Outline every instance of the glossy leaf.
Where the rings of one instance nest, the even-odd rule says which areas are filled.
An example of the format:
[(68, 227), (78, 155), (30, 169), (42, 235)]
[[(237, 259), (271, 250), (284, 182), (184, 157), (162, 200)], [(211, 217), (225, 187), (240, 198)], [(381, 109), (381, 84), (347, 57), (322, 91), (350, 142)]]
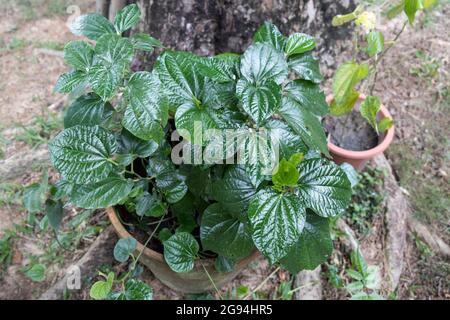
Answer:
[(140, 12), (139, 7), (135, 4), (131, 4), (126, 6), (117, 13), (114, 20), (114, 26), (116, 30), (119, 34), (135, 26), (136, 26), (140, 19)]
[(307, 109), (312, 113), (318, 116), (325, 116), (328, 112), (328, 106), (325, 99), (325, 95), (318, 85), (305, 80), (295, 80), (290, 82), (285, 86), (284, 91), (285, 95), (290, 102), (298, 104), (300, 108)]
[(151, 141), (146, 141), (138, 138), (125, 129), (123, 129), (121, 133), (117, 137), (117, 144), (118, 148), (117, 152), (120, 154), (127, 154), (131, 155), (133, 159), (137, 157), (146, 158), (152, 155), (158, 148), (158, 144), (154, 141), (150, 140)]
[(176, 272), (187, 272), (192, 270), (194, 266), (194, 262), (197, 256), (199, 250), (199, 246), (197, 242), (194, 237), (190, 234), (185, 232), (176, 233), (163, 243), (164, 247), (164, 256), (165, 260), (171, 269)]
[(260, 83), (271, 80), (280, 85), (287, 77), (288, 67), (284, 57), (283, 53), (269, 45), (261, 43), (257, 43), (249, 47), (244, 53), (241, 58), (241, 65), (240, 70), (244, 78), (248, 81), (254, 83)]
[(108, 66), (103, 64), (96, 64), (90, 69), (89, 74), (89, 81), (91, 85), (93, 91), (101, 97), (105, 101), (110, 100), (114, 95), (118, 87), (121, 83), (124, 70), (123, 66), (119, 64), (113, 64), (112, 66)]
[(119, 262), (126, 262), (136, 249), (137, 245), (137, 240), (131, 237), (127, 237), (129, 238), (123, 238), (119, 239), (114, 248), (113, 252), (115, 260)]
[(239, 220), (239, 212), (237, 216), (227, 212), (221, 205), (216, 203), (209, 206), (203, 213), (201, 222), (200, 235), (203, 246), (206, 250), (211, 250), (227, 258), (238, 259), (250, 255), (254, 247), (249, 227), (246, 220)]
[(284, 121), (276, 119), (271, 119), (265, 124), (265, 128), (270, 129), (270, 135), (274, 142), (278, 144), (279, 158), (283, 158), (288, 159), (294, 154), (299, 153), (306, 154), (308, 150), (307, 145), (302, 141), (301, 136), (296, 133), (292, 128), (287, 125)]
[(103, 15), (95, 13), (91, 13), (79, 16), (72, 24), (69, 29), (76, 35), (85, 36), (93, 40), (98, 40), (102, 35), (106, 34), (115, 33), (114, 27)]
[(54, 90), (56, 92), (65, 93), (69, 93), (86, 82), (88, 78), (87, 79), (87, 75), (84, 72), (75, 70), (70, 72), (60, 75), (55, 85)]
[(138, 33), (136, 34), (135, 34), (130, 38), (134, 49), (142, 50), (151, 52), (153, 51), (155, 47), (163, 47), (163, 46), (160, 41), (156, 39), (145, 33)]
[(88, 94), (81, 96), (73, 103), (68, 108), (64, 117), (64, 127), (67, 128), (72, 127), (77, 125), (81, 125), (92, 126), (97, 125), (101, 126), (107, 122), (112, 116), (114, 109), (109, 103), (105, 103), (99, 96), (94, 93), (88, 93)]
[(279, 51), (283, 51), (285, 44), (285, 38), (276, 26), (270, 22), (266, 21), (257, 31), (254, 35), (253, 40), (254, 43), (264, 43), (269, 44)]
[(351, 197), (351, 186), (345, 172), (337, 165), (327, 160), (321, 159), (311, 159), (302, 161), (299, 167), (300, 176), (298, 182), (298, 194), (303, 205), (311, 209), (319, 215), (323, 217), (332, 217), (338, 215), (346, 208), (350, 201)]
[(133, 45), (130, 39), (121, 37), (116, 34), (106, 34), (101, 37), (97, 42), (95, 47), (95, 51), (96, 57), (102, 60), (105, 65), (109, 66), (113, 64), (118, 64), (123, 65), (131, 62), (134, 54)]
[(66, 180), (76, 183), (91, 183), (103, 180), (107, 177), (114, 168), (111, 159), (116, 150), (116, 143), (113, 135), (102, 128), (98, 126), (76, 126), (64, 130), (53, 139), (49, 143), (50, 158), (54, 166)]
[(305, 218), (305, 209), (299, 198), (295, 194), (285, 193), (287, 194), (278, 193), (269, 189), (260, 191), (252, 201), (248, 210), (248, 215), (251, 223), (254, 243), (259, 250), (269, 259), (270, 263), (275, 263), (285, 256), (290, 249), (297, 241), (303, 229)]
[(99, 300), (106, 299), (108, 296), (113, 286), (114, 280), (114, 274), (113, 272), (109, 272), (107, 276), (107, 277), (106, 281), (98, 281), (93, 284), (90, 290), (90, 297), (94, 299)]
[(128, 179), (126, 180), (119, 177), (110, 177), (95, 183), (80, 185), (75, 188), (72, 193), (71, 200), (74, 205), (81, 208), (89, 209), (106, 208), (117, 204), (124, 200), (128, 196), (132, 189), (134, 184), (132, 180)]
[(64, 48), (64, 61), (68, 64), (72, 66), (75, 70), (79, 70), (85, 72), (92, 66), (94, 51), (93, 47), (85, 41), (70, 41)]
[(320, 217), (312, 213), (308, 213), (306, 219), (304, 228), (297, 242), (284, 258), (280, 261), (283, 267), (290, 271), (292, 274), (296, 274), (302, 270), (312, 270), (322, 263), (326, 261), (328, 257), (332, 252), (333, 248), (327, 219)]
[(286, 42), (286, 44), (284, 50), (285, 53), (288, 57), (296, 54), (300, 54), (311, 50), (315, 47), (316, 43), (314, 37), (308, 35), (303, 33), (295, 33), (291, 35), (290, 35)]
[(152, 288), (142, 281), (137, 279), (132, 278), (128, 280), (127, 280), (125, 284), (125, 291), (124, 293), (126, 300), (152, 300), (153, 298), (153, 292)]
[(235, 262), (233, 260), (220, 255), (216, 258), (215, 263), (215, 269), (218, 271), (223, 273), (232, 272), (234, 269)]
[(206, 58), (203, 57), (196, 60), (199, 72), (201, 73), (215, 82), (224, 83), (234, 81), (236, 80), (236, 74), (239, 67), (239, 55), (230, 55), (226, 57), (226, 58), (220, 55)]
[(294, 55), (289, 58), (288, 63), (289, 68), (293, 69), (301, 79), (307, 80), (311, 81), (315, 83), (319, 83), (323, 80), (323, 76), (321, 74), (319, 64), (319, 60), (308, 53), (303, 53), (301, 54)]

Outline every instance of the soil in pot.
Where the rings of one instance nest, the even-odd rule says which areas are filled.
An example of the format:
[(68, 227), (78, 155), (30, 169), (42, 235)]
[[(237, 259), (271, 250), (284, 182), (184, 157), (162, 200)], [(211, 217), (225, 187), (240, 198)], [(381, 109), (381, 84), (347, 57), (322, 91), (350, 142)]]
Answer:
[(332, 144), (344, 149), (354, 151), (363, 151), (371, 149), (378, 145), (378, 136), (376, 132), (362, 116), (357, 108), (355, 108), (348, 114), (338, 117), (325, 117), (324, 122), (326, 132), (330, 135)]

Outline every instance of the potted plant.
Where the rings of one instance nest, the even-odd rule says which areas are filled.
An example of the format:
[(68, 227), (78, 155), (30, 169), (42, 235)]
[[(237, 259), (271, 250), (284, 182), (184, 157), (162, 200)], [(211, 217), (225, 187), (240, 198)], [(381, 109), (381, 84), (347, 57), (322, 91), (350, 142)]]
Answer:
[[(377, 23), (380, 7), (375, 5), (365, 8), (361, 4), (352, 12), (347, 14), (334, 17), (332, 25), (337, 26), (354, 21), (359, 28), (355, 28), (353, 40), (353, 58), (338, 67), (333, 79), (333, 94), (326, 98), (330, 106), (331, 116), (325, 120), (326, 128), (329, 135), (328, 146), (334, 161), (339, 164), (346, 162), (351, 164), (357, 169), (362, 169), (368, 160), (378, 154), (382, 153), (388, 148), (394, 137), (394, 128), (392, 118), (388, 110), (373, 93), (381, 60), (396, 42), (405, 29), (408, 23), (413, 24), (417, 11), (432, 5), (432, 1), (423, 2), (422, 0), (402, 0), (393, 3), (383, 12), (388, 18), (392, 18), (404, 12), (408, 18), (386, 47), (383, 33), (377, 29)], [(365, 78), (367, 78), (360, 88), (362, 92), (370, 92), (367, 97), (354, 88)], [(364, 59), (362, 62), (357, 62), (358, 58)]]
[[(294, 273), (304, 269), (312, 269), (324, 261), (333, 249), (327, 219), (341, 213), (350, 201), (351, 186), (344, 170), (321, 155), (329, 156), (325, 134), (319, 118), (329, 112), (325, 97), (318, 85), (321, 79), (317, 60), (309, 53), (315, 46), (314, 38), (298, 32), (285, 38), (272, 23), (265, 23), (255, 34), (253, 44), (241, 55), (228, 53), (207, 57), (167, 49), (157, 40), (146, 34), (134, 34), (129, 38), (121, 37), (122, 33), (139, 22), (139, 7), (130, 4), (119, 12), (113, 24), (98, 14), (82, 15), (75, 22), (71, 30), (96, 42), (72, 41), (65, 46), (64, 59), (74, 70), (59, 76), (55, 89), (59, 92), (84, 92), (67, 110), (64, 121), (66, 127), (49, 144), (51, 161), (62, 177), (53, 189), (52, 204), (65, 199), (77, 207), (94, 209), (105, 208), (113, 226), (122, 240), (115, 253), (120, 261), (125, 261), (134, 250), (133, 261), (141, 261), (163, 282), (171, 288), (185, 292), (202, 292), (226, 283), (261, 252), (272, 264), (278, 264)], [(129, 67), (137, 50), (153, 51), (156, 46), (160, 52), (152, 71), (134, 71)], [(96, 289), (110, 288), (114, 277), (109, 275)], [(295, 80), (287, 77), (290, 71), (296, 74)]]

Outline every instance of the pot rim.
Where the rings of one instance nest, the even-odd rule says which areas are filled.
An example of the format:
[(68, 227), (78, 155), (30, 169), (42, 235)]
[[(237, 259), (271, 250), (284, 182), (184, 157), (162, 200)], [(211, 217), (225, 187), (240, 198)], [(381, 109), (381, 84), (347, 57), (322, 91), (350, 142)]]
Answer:
[[(394, 125), (388, 129), (387, 133), (378, 137), (383, 139), (379, 142), (377, 146), (368, 150), (360, 151), (355, 151), (349, 150), (339, 147), (331, 142), (331, 137), (328, 137), (328, 149), (335, 155), (351, 159), (368, 159), (382, 153), (386, 150), (393, 140), (395, 129)], [(382, 119), (387, 117), (392, 118), (392, 117), (387, 108), (382, 104), (380, 108), (379, 113)], [(362, 101), (366, 99), (366, 95), (360, 93), (358, 101)], [(333, 97), (332, 95), (328, 95), (326, 99), (328, 104), (332, 101)]]

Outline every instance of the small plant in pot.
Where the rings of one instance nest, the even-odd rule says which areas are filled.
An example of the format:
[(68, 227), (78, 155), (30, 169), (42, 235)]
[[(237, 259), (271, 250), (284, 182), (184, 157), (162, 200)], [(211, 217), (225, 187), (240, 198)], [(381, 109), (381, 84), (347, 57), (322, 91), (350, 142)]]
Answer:
[[(265, 23), (255, 34), (253, 44), (241, 55), (228, 53), (207, 57), (165, 49), (160, 42), (146, 34), (136, 34), (126, 39), (120, 35), (139, 21), (139, 8), (131, 4), (119, 12), (113, 24), (98, 14), (82, 15), (74, 24), (73, 31), (96, 42), (74, 41), (66, 45), (64, 52), (65, 60), (74, 70), (59, 77), (55, 90), (68, 93), (78, 89), (85, 92), (69, 107), (65, 116), (65, 129), (49, 143), (51, 161), (62, 177), (56, 185), (53, 202), (65, 199), (77, 207), (94, 209), (107, 208), (108, 216), (123, 242), (117, 249), (122, 260), (134, 251), (133, 260), (142, 262), (163, 282), (173, 289), (194, 293), (216, 288), (227, 282), (260, 253), (273, 263), (295, 273), (303, 269), (315, 269), (333, 250), (327, 219), (340, 214), (348, 205), (351, 195), (350, 181), (342, 168), (329, 160), (326, 137), (319, 118), (329, 112), (325, 97), (318, 84), (321, 80), (317, 60), (310, 54), (316, 42), (307, 34), (295, 33), (286, 38), (272, 23)], [(154, 47), (162, 48), (153, 70), (133, 72), (130, 66), (136, 50), (153, 51)], [(288, 78), (289, 71), (296, 77)]]
[[(366, 8), (360, 5), (351, 13), (334, 17), (332, 25), (337, 26), (354, 21), (357, 27), (354, 32), (353, 43), (353, 59), (344, 63), (338, 67), (334, 76), (332, 88), (333, 94), (327, 98), (330, 105), (331, 116), (325, 120), (326, 128), (329, 135), (329, 148), (335, 162), (340, 163), (346, 162), (351, 164), (357, 169), (362, 169), (367, 160), (383, 152), (388, 148), (394, 137), (394, 130), (392, 117), (386, 107), (382, 105), (380, 98), (373, 95), (380, 63), (385, 55), (394, 45), (407, 26), (408, 22), (412, 24), (418, 11), (432, 4), (429, 0), (426, 4), (419, 0), (402, 0), (390, 5), (384, 10), (385, 5), (381, 6), (375, 4)], [(383, 12), (388, 18), (392, 18), (404, 12), (407, 18), (402, 27), (395, 34), (393, 40), (388, 42), (386, 48), (383, 34), (377, 28), (378, 15)], [(370, 92), (367, 96), (358, 92), (355, 88), (363, 79), (364, 81), (360, 88), (360, 92)], [(357, 62), (358, 57), (364, 60), (361, 63)]]

